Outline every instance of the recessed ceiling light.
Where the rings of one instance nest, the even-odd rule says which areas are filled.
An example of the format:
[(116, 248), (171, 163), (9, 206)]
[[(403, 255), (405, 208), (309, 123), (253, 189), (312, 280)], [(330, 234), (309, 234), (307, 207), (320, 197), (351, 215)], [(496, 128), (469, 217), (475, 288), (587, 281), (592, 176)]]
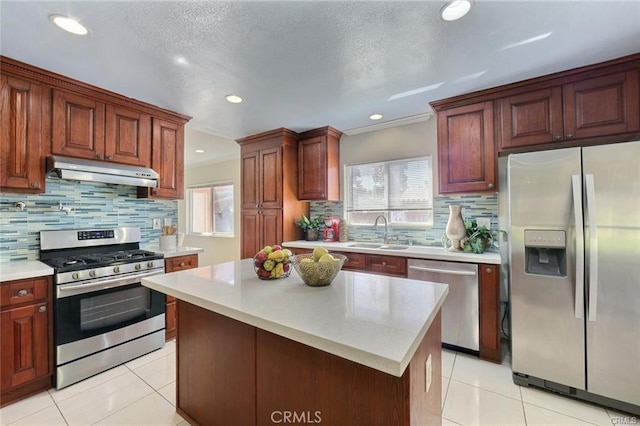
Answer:
[(232, 94), (233, 95), (227, 95), (225, 98), (228, 102), (233, 103), (240, 103), (244, 100), (240, 97)]
[(373, 114), (368, 117), (372, 120), (379, 120), (383, 118), (384, 117), (380, 114)]
[(181, 65), (189, 65), (187, 59), (182, 56), (178, 56), (174, 58), (175, 63)]
[(442, 19), (446, 21), (453, 21), (461, 18), (467, 14), (471, 8), (473, 4), (473, 0), (453, 0), (446, 3), (443, 7), (440, 12)]
[(198, 153), (204, 153), (205, 151), (201, 149), (196, 149), (195, 152)]
[(78, 35), (85, 35), (89, 32), (84, 26), (77, 21), (71, 18), (61, 15), (51, 15), (49, 20), (59, 27), (68, 32)]

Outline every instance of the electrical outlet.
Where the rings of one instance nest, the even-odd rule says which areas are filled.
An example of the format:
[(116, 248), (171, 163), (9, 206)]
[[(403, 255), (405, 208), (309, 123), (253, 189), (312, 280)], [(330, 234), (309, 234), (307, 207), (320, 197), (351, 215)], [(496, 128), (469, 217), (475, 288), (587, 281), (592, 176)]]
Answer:
[(479, 227), (481, 226), (485, 226), (488, 229), (492, 228), (491, 227), (491, 219), (486, 217), (478, 217), (480, 218), (476, 218), (476, 222)]
[(161, 229), (162, 223), (160, 218), (155, 218), (153, 219), (152, 220), (152, 228), (155, 229)]
[(164, 226), (170, 226), (172, 225), (171, 221), (172, 222), (171, 218), (165, 218), (164, 221)]
[(432, 381), (432, 368), (431, 355), (430, 353), (425, 364), (426, 384), (426, 388), (425, 390), (427, 394), (429, 392)]

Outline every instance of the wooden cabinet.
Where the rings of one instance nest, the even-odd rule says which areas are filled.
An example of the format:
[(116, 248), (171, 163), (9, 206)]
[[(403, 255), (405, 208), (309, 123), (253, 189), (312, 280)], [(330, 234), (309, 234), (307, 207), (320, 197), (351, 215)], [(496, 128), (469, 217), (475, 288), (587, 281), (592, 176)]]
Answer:
[(342, 133), (328, 126), (299, 134), (298, 153), (298, 200), (327, 200), (336, 201), (340, 200), (340, 174), (339, 151), (339, 141)]
[(0, 353), (1, 357), (0, 370), (0, 386), (1, 398), (0, 405), (5, 405), (16, 400), (50, 388), (53, 368), (52, 277), (42, 277), (40, 278), (11, 281), (0, 284)]
[(241, 225), (242, 231), (241, 258), (253, 257), (264, 245), (280, 244), (286, 240), (296, 240), (300, 238), (300, 229), (293, 223), (303, 214), (308, 214), (308, 204), (300, 202), (296, 197), (297, 187), (298, 135), (294, 132), (282, 128), (236, 140), (241, 145)]
[[(165, 339), (168, 340), (175, 338), (177, 334), (178, 314), (176, 299), (172, 296), (166, 296), (165, 317)], [(178, 257), (165, 258), (165, 272), (167, 273), (190, 269), (198, 267), (198, 254), (191, 254), (193, 255), (177, 256)]]
[(499, 363), (501, 362), (500, 338), (500, 265), (486, 264), (479, 264), (479, 327), (480, 331), (479, 356), (484, 359)]
[(438, 111), (438, 147), (439, 189), (442, 194), (455, 193), (480, 192), (490, 191), (494, 193), (497, 189), (497, 158), (494, 146), (494, 132), (493, 101), (479, 103), (451, 108)]
[(405, 277), (407, 276), (406, 258), (401, 257), (378, 255), (371, 255), (367, 254), (365, 258), (365, 272), (370, 272), (378, 274)]
[(151, 123), (149, 115), (141, 112), (118, 106), (107, 104), (106, 109), (105, 140), (105, 160), (114, 162), (146, 167), (150, 167), (151, 163)]
[(158, 187), (154, 188), (138, 187), (138, 198), (144, 198), (148, 197), (157, 198), (182, 199), (184, 192), (184, 124), (153, 117), (152, 120), (152, 145), (151, 152), (152, 156), (151, 167), (160, 175)]
[(105, 103), (89, 97), (57, 89), (53, 89), (52, 121), (52, 131), (51, 154), (60, 155), (96, 160), (104, 160), (105, 142), (104, 135), (105, 113)]
[(500, 111), (498, 128), (500, 129), (499, 145), (501, 151), (522, 147), (557, 143), (629, 133), (640, 129), (640, 117), (638, 95), (638, 70), (630, 70), (596, 77), (583, 79), (563, 85), (531, 91), (506, 97), (499, 100)]
[(44, 191), (44, 162), (42, 152), (43, 141), (42, 136), (42, 103), (43, 89), (41, 84), (7, 74), (1, 74), (0, 80), (0, 190), (37, 193)]

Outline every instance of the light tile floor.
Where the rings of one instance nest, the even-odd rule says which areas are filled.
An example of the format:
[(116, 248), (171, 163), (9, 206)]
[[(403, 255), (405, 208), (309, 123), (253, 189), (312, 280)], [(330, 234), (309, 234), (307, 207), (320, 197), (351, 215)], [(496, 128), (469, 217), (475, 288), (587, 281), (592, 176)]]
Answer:
[[(50, 390), (0, 409), (0, 426), (14, 425), (154, 425), (189, 425), (175, 411), (175, 343), (171, 340), (164, 348), (59, 391)], [(630, 416), (535, 389), (519, 387), (512, 382), (508, 357), (503, 365), (485, 362), (468, 355), (443, 349), (442, 385), (443, 425), (543, 425), (547, 426), (574, 425), (612, 425), (615, 417), (625, 417), (629, 420)]]

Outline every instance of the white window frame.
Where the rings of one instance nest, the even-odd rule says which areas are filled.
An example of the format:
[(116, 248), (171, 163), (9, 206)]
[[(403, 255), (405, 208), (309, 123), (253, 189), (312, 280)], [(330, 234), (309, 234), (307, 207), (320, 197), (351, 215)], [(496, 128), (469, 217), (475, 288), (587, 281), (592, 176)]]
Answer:
[[(219, 182), (207, 183), (188, 185), (186, 188), (186, 205), (187, 233), (191, 235), (221, 237), (233, 238), (235, 234), (234, 230), (235, 226), (234, 208), (235, 204), (235, 189), (232, 181), (223, 181)], [(230, 212), (231, 220), (231, 232), (214, 232), (216, 231), (202, 233), (193, 231), (193, 220), (192, 216), (193, 206), (193, 190), (198, 189), (207, 188), (211, 189), (213, 194), (214, 188), (230, 186), (232, 197)], [(215, 219), (216, 215), (214, 211), (215, 197), (211, 196), (210, 214), (212, 222), (211, 225), (211, 229), (215, 231)]]
[[(360, 226), (371, 226), (372, 224), (355, 223), (352, 219), (351, 212), (376, 213), (383, 216), (387, 219), (389, 227), (408, 228), (433, 228), (433, 218), (434, 210), (433, 206), (434, 196), (433, 160), (431, 155), (393, 160), (392, 160), (387, 160), (348, 164), (345, 164), (343, 171), (344, 181), (344, 192), (343, 196), (344, 204), (344, 215), (349, 225)], [(431, 187), (430, 194), (427, 194), (428, 202), (430, 206), (424, 209), (415, 209), (418, 211), (430, 211), (430, 219), (427, 221), (419, 222), (393, 221), (391, 213), (394, 211), (409, 211), (414, 209), (393, 209), (389, 207), (389, 180), (388, 165), (394, 163), (412, 161), (421, 161), (428, 160), (430, 167), (428, 174), (430, 177), (429, 186)], [(352, 198), (349, 192), (351, 189), (351, 174), (349, 168), (354, 166), (367, 165), (370, 164), (385, 164), (385, 178), (384, 197), (387, 201), (387, 209), (355, 210), (349, 205)]]

